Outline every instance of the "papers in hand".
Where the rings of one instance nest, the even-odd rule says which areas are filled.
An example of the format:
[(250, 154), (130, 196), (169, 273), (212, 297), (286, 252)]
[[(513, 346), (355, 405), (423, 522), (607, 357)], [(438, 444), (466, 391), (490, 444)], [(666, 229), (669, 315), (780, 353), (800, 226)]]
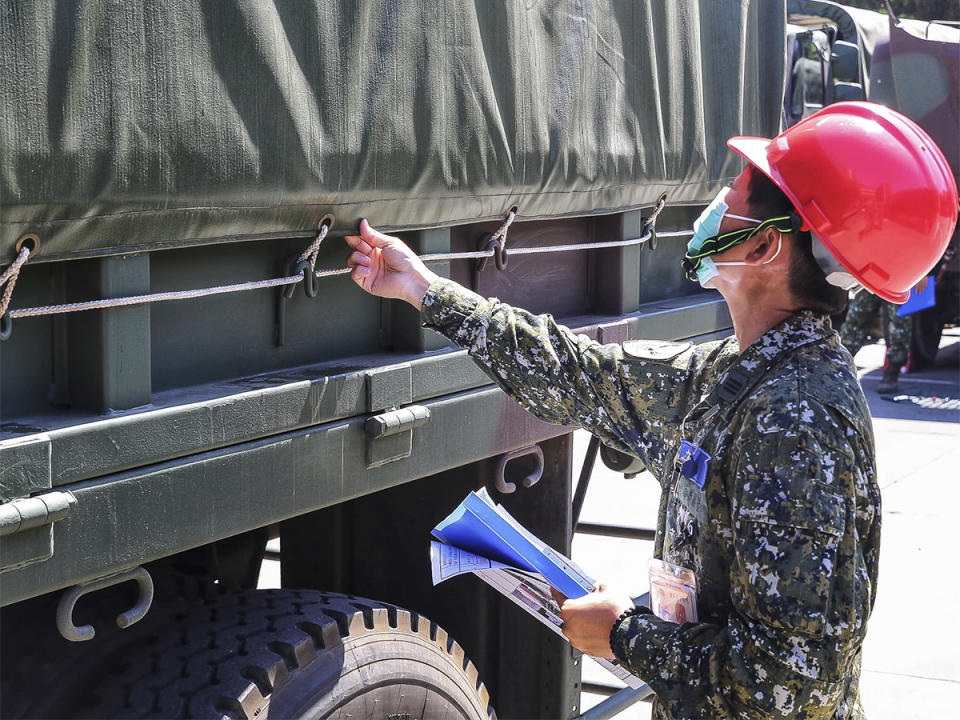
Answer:
[[(596, 582), (568, 558), (554, 550), (524, 528), (503, 507), (495, 504), (485, 489), (469, 494), (453, 512), (432, 531), (437, 540), (430, 543), (433, 585), (460, 574), (473, 573), (562, 637), (560, 608), (551, 595), (551, 586), (569, 598), (581, 597), (596, 589)], [(628, 685), (635, 688), (643, 687), (643, 682), (610, 659), (593, 658)]]
[(471, 492), (449, 516), (434, 528), (433, 534), (440, 542), (466, 551), (472, 555), (490, 559), (501, 565), (539, 574), (568, 598), (580, 597), (594, 590), (597, 584), (569, 559), (555, 551), (520, 525), (502, 506), (496, 505), (485, 489), (475, 492)]

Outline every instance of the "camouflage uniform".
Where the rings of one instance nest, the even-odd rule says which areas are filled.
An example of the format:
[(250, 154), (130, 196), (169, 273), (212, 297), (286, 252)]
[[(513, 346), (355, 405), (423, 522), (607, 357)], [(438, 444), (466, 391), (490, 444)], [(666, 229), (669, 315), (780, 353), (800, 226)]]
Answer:
[[(656, 718), (862, 718), (858, 694), (861, 645), (875, 597), (880, 531), (880, 496), (875, 477), (874, 444), (868, 410), (849, 357), (825, 317), (802, 311), (769, 331), (739, 356), (735, 339), (699, 344), (637, 341), (602, 346), (555, 323), (551, 316), (534, 316), (441, 279), (430, 286), (423, 303), (422, 320), (467, 350), (480, 366), (520, 404), (547, 422), (581, 425), (613, 447), (640, 457), (662, 485), (655, 555), (697, 572), (699, 622), (677, 626), (647, 613), (626, 618), (613, 630), (615, 655), (656, 690)], [(701, 486), (677, 470), (683, 460), (677, 453), (684, 438), (712, 455)]]
[(859, 292), (851, 299), (848, 311), (840, 332), (843, 344), (854, 356), (868, 340), (876, 317), (886, 305), (887, 310), (887, 333), (889, 340), (888, 360), (892, 365), (901, 366), (906, 363), (911, 342), (912, 320), (911, 316), (899, 317), (897, 313), (898, 305), (883, 300), (871, 293), (864, 290)]

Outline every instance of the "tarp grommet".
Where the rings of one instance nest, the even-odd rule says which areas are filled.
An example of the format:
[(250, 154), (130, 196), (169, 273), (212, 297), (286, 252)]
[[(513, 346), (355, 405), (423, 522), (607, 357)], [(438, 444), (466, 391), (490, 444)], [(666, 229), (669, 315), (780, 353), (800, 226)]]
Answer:
[(28, 233), (21, 236), (17, 241), (15, 247), (16, 254), (19, 254), (24, 247), (26, 245), (31, 255), (35, 255), (40, 245), (40, 237), (33, 233)]

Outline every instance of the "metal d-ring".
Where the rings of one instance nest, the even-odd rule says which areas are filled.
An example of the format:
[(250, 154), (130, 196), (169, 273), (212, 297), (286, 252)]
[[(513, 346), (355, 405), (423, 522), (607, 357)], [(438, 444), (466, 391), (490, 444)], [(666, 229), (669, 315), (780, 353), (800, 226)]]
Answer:
[[(316, 297), (319, 293), (319, 281), (309, 260), (299, 260), (297, 256), (292, 256), (285, 265), (284, 272), (286, 276), (302, 275), (304, 292), (308, 298)], [(291, 299), (294, 295), (297, 287), (297, 283), (292, 283), (283, 287), (281, 294), (282, 298)]]
[(303, 283), (305, 293), (308, 298), (313, 298), (317, 296), (319, 292), (319, 278), (317, 277), (313, 267), (308, 260), (304, 260), (297, 263), (293, 274), (297, 274), (302, 273), (304, 278)]
[[(508, 263), (508, 258), (507, 253), (502, 244), (500, 239), (494, 237), (493, 233), (487, 233), (480, 237), (478, 244), (478, 249), (484, 252), (493, 252), (493, 256), (497, 270), (506, 270)], [(477, 260), (475, 268), (476, 272), (481, 272), (485, 269), (490, 258), (484, 257)]]
[(495, 264), (498, 270), (506, 270), (508, 263), (508, 257), (507, 252), (501, 240), (498, 240), (493, 244)]
[[(292, 256), (284, 263), (283, 272), (284, 276), (291, 277), (295, 275), (300, 274), (300, 270), (295, 269), (298, 264), (298, 256)], [(281, 297), (287, 299), (291, 299), (296, 291), (296, 283), (292, 283), (281, 287)]]
[(9, 310), (0, 317), (0, 342), (8, 340), (12, 334), (12, 320)]
[(496, 473), (495, 484), (498, 491), (505, 494), (513, 493), (516, 489), (516, 483), (507, 481), (505, 475), (506, 466), (514, 460), (530, 455), (534, 456), (537, 464), (534, 469), (520, 481), (526, 489), (535, 484), (541, 479), (544, 468), (544, 458), (542, 450), (537, 444), (500, 455), (498, 460)]
[(644, 222), (641, 232), (641, 236), (649, 234), (649, 238), (645, 244), (649, 249), (651, 251), (656, 251), (658, 244), (655, 223), (651, 221)]
[(148, 571), (141, 566), (133, 569), (76, 586), (66, 591), (59, 601), (56, 618), (58, 630), (65, 639), (75, 642), (87, 641), (95, 637), (95, 629), (90, 625), (76, 626), (73, 621), (73, 612), (77, 602), (83, 595), (130, 581), (136, 581), (139, 587), (137, 602), (131, 609), (117, 616), (116, 621), (119, 627), (125, 629), (142, 619), (147, 613), (152, 603), (154, 592), (153, 581)]

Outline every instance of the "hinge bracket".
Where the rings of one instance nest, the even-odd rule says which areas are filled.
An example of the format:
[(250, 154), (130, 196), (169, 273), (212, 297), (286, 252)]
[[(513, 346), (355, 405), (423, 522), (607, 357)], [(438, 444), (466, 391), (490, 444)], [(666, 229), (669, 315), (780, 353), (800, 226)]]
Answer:
[(54, 523), (66, 517), (77, 502), (72, 492), (52, 491), (29, 497), (15, 499), (0, 505), (0, 573), (21, 568), (49, 559), (54, 553)]
[(38, 527), (51, 524), (66, 517), (76, 502), (75, 498), (70, 492), (54, 491), (27, 498), (20, 498), (0, 505), (0, 537), (11, 535), (29, 530)]

